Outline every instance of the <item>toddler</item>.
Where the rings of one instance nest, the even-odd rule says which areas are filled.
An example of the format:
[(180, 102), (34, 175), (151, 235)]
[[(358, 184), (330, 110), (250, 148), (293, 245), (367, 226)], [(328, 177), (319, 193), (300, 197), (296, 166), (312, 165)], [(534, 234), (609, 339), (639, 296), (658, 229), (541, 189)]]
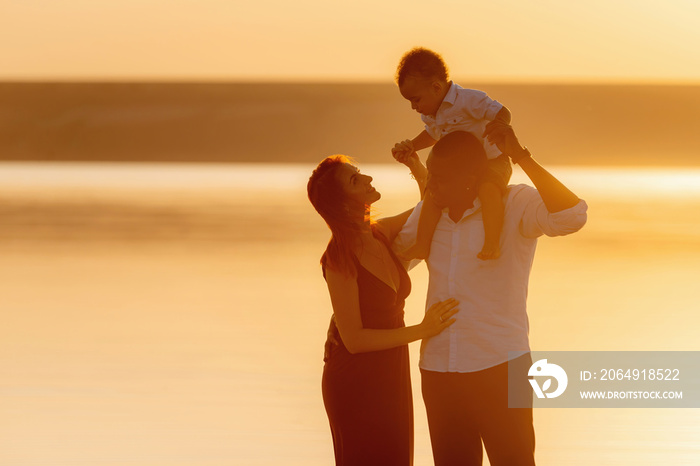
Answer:
[[(431, 146), (444, 135), (454, 131), (466, 131), (475, 135), (483, 144), (489, 161), (487, 171), (479, 188), (478, 196), (481, 202), (485, 236), (485, 242), (478, 256), (482, 260), (495, 259), (500, 256), (499, 242), (503, 223), (504, 209), (503, 199), (512, 171), (508, 157), (500, 152), (495, 145), (484, 139), (486, 127), (490, 121), (499, 120), (509, 124), (512, 117), (508, 109), (481, 91), (463, 88), (449, 80), (447, 67), (439, 54), (424, 48), (415, 48), (404, 55), (397, 69), (396, 79), (401, 95), (410, 102), (413, 109), (420, 113), (426, 129), (413, 139), (397, 143), (391, 151), (397, 161), (407, 163), (414, 152)], [(425, 194), (419, 221), (416, 244), (403, 253), (405, 259), (419, 258), (424, 259), (428, 257), (433, 233), (441, 215), (440, 209), (434, 202), (428, 190)]]

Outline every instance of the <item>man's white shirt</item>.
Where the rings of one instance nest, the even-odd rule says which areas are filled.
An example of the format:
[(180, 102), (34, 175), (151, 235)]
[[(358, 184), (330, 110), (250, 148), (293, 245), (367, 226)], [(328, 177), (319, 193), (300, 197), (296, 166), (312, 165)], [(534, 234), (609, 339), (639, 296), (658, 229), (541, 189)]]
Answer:
[[(433, 236), (430, 255), (426, 262), (429, 270), (429, 281), (426, 309), (436, 302), (455, 297), (459, 302), (459, 311), (455, 316), (456, 322), (437, 336), (424, 340), (421, 346), (420, 367), (426, 370), (442, 372), (472, 372), (492, 367), (529, 351), (528, 326), (526, 303), (529, 277), (538, 237), (542, 235), (553, 236), (565, 235), (578, 231), (586, 222), (587, 205), (582, 199), (573, 207), (553, 214), (548, 212), (537, 190), (527, 185), (510, 185), (505, 204), (504, 223), (500, 241), (501, 255), (499, 259), (484, 261), (476, 257), (483, 246), (484, 231), (479, 199), (475, 200), (473, 208), (467, 210), (459, 221), (455, 223), (444, 210)], [(416, 207), (394, 242), (394, 247), (398, 252), (413, 244), (415, 240), (422, 201)]]

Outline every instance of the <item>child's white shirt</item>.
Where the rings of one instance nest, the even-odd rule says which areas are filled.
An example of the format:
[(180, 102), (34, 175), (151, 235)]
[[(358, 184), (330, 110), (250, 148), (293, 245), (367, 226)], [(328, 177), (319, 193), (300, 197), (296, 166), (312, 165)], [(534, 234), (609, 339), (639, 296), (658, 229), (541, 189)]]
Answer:
[(484, 140), (483, 133), (487, 124), (494, 119), (504, 105), (492, 99), (483, 91), (463, 88), (453, 82), (438, 110), (435, 117), (421, 115), (422, 120), (425, 124), (425, 129), (433, 139), (438, 140), (444, 135), (454, 131), (466, 131), (475, 135), (483, 145), (489, 160), (498, 157), (501, 153), (497, 146)]

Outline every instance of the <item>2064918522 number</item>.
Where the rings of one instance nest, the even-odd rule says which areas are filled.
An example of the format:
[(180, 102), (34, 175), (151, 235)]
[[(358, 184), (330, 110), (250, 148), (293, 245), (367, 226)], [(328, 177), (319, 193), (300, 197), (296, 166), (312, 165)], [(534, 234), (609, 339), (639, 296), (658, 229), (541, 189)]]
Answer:
[(619, 381), (628, 380), (669, 381), (679, 381), (679, 369), (602, 369), (600, 380)]

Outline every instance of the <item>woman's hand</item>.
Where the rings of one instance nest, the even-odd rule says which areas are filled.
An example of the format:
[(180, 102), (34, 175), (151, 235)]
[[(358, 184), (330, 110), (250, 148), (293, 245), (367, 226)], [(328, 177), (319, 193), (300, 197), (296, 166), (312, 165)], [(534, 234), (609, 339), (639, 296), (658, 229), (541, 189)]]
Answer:
[(455, 307), (460, 303), (451, 297), (450, 299), (433, 304), (426, 312), (423, 320), (420, 325), (422, 327), (424, 334), (424, 338), (428, 338), (436, 335), (440, 333), (445, 329), (454, 323), (457, 319), (450, 318), (460, 310)]

